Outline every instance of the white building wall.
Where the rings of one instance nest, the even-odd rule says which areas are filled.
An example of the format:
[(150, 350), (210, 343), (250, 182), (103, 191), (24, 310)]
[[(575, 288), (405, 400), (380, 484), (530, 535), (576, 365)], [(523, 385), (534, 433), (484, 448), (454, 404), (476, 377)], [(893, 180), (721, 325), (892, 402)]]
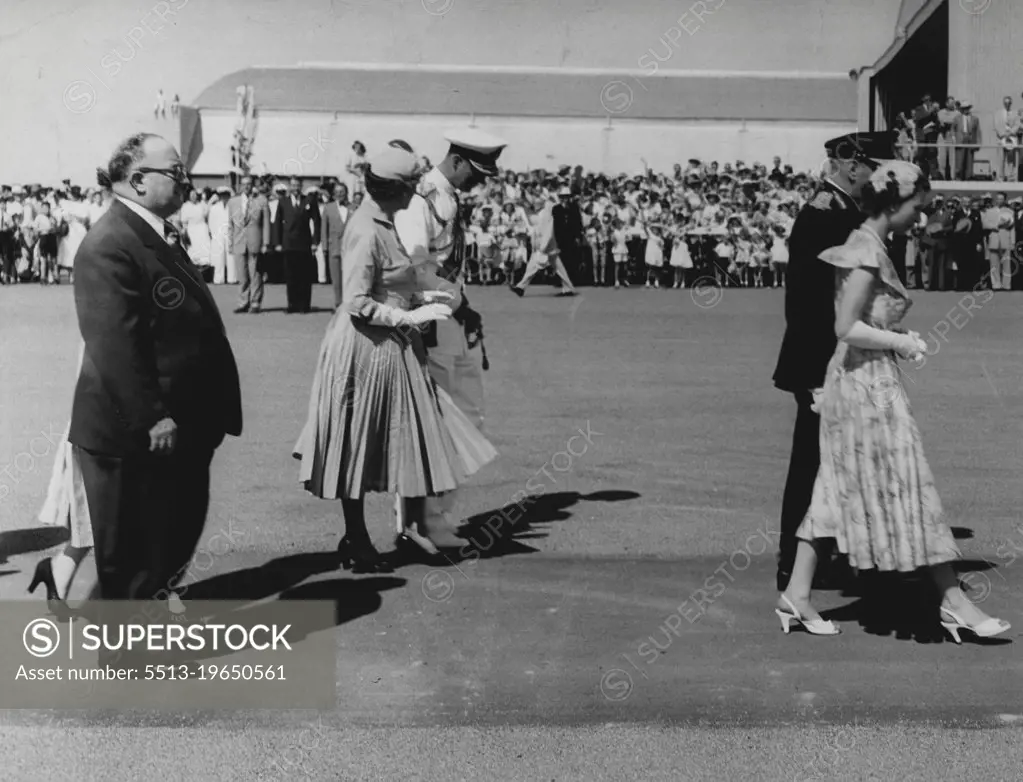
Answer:
[[(437, 162), (447, 149), (442, 135), (449, 129), (468, 126), (471, 122), (509, 141), (501, 160), (502, 166), (517, 170), (579, 165), (590, 171), (638, 173), (643, 170), (643, 160), (656, 171), (670, 170), (673, 164), (693, 158), (704, 160), (761, 162), (768, 166), (776, 154), (797, 170), (815, 170), (823, 161), (825, 140), (856, 130), (855, 123), (810, 123), (762, 122), (746, 124), (736, 122), (668, 122), (633, 120), (589, 120), (533, 118), (426, 116), (271, 113), (260, 116), (252, 158), (254, 171), (315, 177), (341, 174), (353, 140), (361, 140), (371, 154), (392, 138), (403, 138), (419, 152)], [(235, 119), (232, 113), (203, 111), (203, 150), (193, 172), (198, 175), (215, 175), (228, 172)]]

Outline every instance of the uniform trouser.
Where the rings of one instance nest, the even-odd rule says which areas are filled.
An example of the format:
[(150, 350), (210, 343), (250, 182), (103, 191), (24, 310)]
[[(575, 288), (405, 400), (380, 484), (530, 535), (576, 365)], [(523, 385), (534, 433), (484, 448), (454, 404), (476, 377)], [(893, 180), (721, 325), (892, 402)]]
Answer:
[[(470, 351), (462, 333), (459, 345), (445, 345), (443, 349), (428, 349), (428, 367), (432, 380), (450, 396), (457, 407), (478, 429), (483, 430), (484, 415), (482, 370), (478, 357)], [(425, 505), (425, 518), (427, 529), (431, 531), (446, 529), (453, 531), (459, 526), (453, 515), (457, 500), (458, 488), (436, 497), (427, 497)], [(396, 502), (397, 529), (400, 533), (403, 526), (401, 503)], [(461, 330), (460, 323), (438, 323), (437, 329)]]
[(999, 249), (988, 249), (987, 254), (988, 258), (991, 287), (994, 290), (1010, 289), (1012, 277), (1012, 258), (1009, 250)]
[(525, 274), (516, 287), (525, 290), (531, 282), (532, 278), (550, 263), (563, 285), (563, 289), (567, 291), (574, 291), (574, 286), (558, 253), (551, 253), (547, 254), (536, 252), (529, 260)]
[(803, 391), (795, 394), (797, 413), (793, 436), (789, 468), (785, 486), (781, 513), (780, 534), (779, 569), (786, 572), (791, 572), (795, 559), (798, 542), (796, 533), (810, 506), (813, 490), (820, 464), (820, 447), (819, 438), (820, 416), (811, 409), (813, 400), (811, 391)]
[(258, 268), (259, 254), (247, 250), (233, 256), (233, 260), (237, 278), (240, 279), (239, 306), (258, 310), (262, 306), (264, 291), (263, 278)]

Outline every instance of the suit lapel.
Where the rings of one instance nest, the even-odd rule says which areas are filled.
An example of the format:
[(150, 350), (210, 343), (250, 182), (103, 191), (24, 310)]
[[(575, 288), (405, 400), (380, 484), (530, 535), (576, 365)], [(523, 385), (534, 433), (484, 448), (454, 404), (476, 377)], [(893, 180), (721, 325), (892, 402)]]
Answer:
[(191, 290), (198, 303), (224, 328), (219, 311), (207, 287), (180, 244), (170, 245), (146, 221), (116, 200), (111, 206), (132, 229), (145, 245), (152, 250), (155, 258), (172, 276), (183, 284), (186, 290)]

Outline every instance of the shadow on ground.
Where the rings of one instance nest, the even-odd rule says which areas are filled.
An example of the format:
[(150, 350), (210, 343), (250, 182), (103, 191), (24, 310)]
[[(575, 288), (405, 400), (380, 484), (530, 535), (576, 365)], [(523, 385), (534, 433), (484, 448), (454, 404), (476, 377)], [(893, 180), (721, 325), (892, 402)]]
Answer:
[(517, 554), (536, 553), (538, 549), (522, 541), (542, 539), (549, 535), (540, 525), (569, 520), (574, 514), (569, 510), (581, 502), (618, 502), (638, 499), (641, 495), (633, 491), (607, 490), (584, 494), (577, 492), (562, 492), (528, 496), (517, 504), (510, 504), (469, 517), (459, 531), (459, 535), (467, 540), (462, 554), (483, 559)]
[(0, 564), (6, 563), (9, 557), (43, 551), (66, 542), (69, 537), (69, 531), (63, 527), (44, 526), (30, 529), (13, 530), (0, 533)]
[[(866, 633), (925, 644), (950, 642), (951, 638), (940, 624), (938, 592), (925, 569), (909, 573), (861, 572), (857, 578), (855, 594), (859, 599), (847, 605), (821, 613), (823, 618), (843, 622), (856, 622)], [(992, 585), (988, 571), (995, 571), (996, 565), (985, 560), (961, 560), (953, 564), (965, 593), (977, 604), (983, 603), (991, 593)], [(961, 634), (963, 641), (986, 645), (999, 645), (1012, 642), (1006, 638), (979, 639), (967, 632)], [(991, 611), (997, 613), (997, 608), (991, 607)]]

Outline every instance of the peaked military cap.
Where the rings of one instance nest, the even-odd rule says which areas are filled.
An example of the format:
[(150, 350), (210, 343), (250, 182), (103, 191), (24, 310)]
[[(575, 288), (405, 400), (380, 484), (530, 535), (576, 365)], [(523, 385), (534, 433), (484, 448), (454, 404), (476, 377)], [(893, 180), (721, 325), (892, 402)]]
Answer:
[(896, 133), (892, 131), (879, 131), (848, 134), (831, 140), (825, 143), (825, 150), (830, 159), (843, 160), (853, 160), (870, 164), (875, 164), (884, 161), (896, 159), (895, 150)]

